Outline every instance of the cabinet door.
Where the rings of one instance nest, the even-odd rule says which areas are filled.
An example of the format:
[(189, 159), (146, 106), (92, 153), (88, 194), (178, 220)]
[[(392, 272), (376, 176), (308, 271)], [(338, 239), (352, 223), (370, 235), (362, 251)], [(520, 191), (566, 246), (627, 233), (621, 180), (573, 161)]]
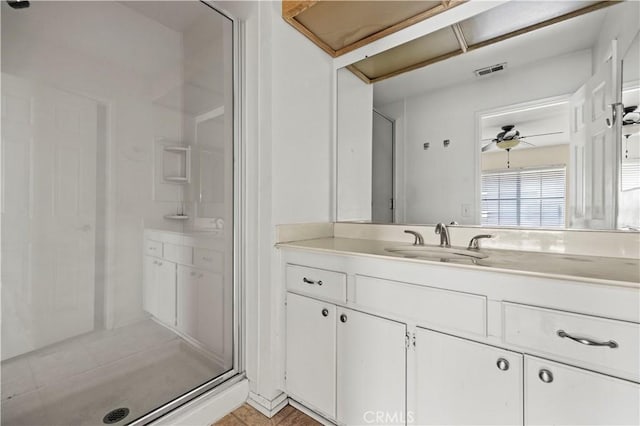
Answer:
[(337, 334), (337, 417), (339, 423), (351, 425), (358, 424), (367, 424), (404, 425), (406, 421), (406, 328), (404, 324), (340, 307), (338, 311)]
[(226, 347), (230, 344), (231, 334), (230, 329), (225, 336), (225, 308), (229, 308), (225, 303), (224, 284), (222, 274), (210, 272), (199, 269), (178, 265), (177, 276), (177, 328), (183, 333), (195, 339), (219, 357), (226, 359), (226, 355), (231, 349)]
[(176, 264), (165, 260), (159, 260), (156, 266), (156, 270), (154, 284), (154, 289), (150, 291), (157, 293), (153, 296), (156, 298), (155, 308), (153, 314), (157, 319), (170, 326), (175, 326), (176, 316)]
[(289, 292), (287, 296), (286, 317), (286, 388), (290, 395), (331, 418), (335, 418), (335, 399), (336, 386), (335, 382), (336, 366), (336, 309), (334, 305), (294, 294)]
[(546, 424), (597, 425), (640, 425), (640, 385), (601, 374), (530, 356), (525, 356), (525, 424), (530, 425)]
[(150, 256), (144, 256), (143, 283), (143, 309), (147, 312), (155, 316), (157, 311), (158, 295), (155, 290), (155, 286), (157, 271), (158, 258)]
[(415, 348), (414, 403), (409, 409), (414, 424), (420, 425), (435, 424), (457, 425), (464, 424), (510, 425), (523, 424), (522, 403), (523, 399), (522, 368), (523, 359), (521, 354), (440, 333), (418, 328), (416, 332)]

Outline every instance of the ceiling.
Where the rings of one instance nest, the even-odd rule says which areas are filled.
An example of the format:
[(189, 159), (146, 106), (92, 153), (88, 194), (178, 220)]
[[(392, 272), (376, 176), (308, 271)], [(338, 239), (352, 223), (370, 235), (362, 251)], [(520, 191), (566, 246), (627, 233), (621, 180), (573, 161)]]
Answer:
[(519, 67), (545, 59), (585, 49), (590, 49), (595, 43), (609, 8), (605, 8), (487, 46), (430, 65), (374, 84), (374, 106), (378, 107), (407, 98), (449, 86), (477, 81), (474, 71), (494, 64), (507, 62), (509, 68)]

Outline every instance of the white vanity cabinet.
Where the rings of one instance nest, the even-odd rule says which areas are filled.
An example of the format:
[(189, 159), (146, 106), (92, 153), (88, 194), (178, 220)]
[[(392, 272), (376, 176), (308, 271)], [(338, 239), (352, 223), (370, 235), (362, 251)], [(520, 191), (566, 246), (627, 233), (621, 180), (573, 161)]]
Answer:
[(177, 269), (176, 326), (179, 331), (197, 340), (212, 352), (220, 354), (223, 350), (223, 345), (225, 301), (223, 276), (217, 273), (178, 264)]
[(417, 328), (415, 334), (415, 364), (413, 402), (409, 409), (414, 424), (421, 425), (435, 424), (440, 425), (513, 425), (522, 423), (523, 386), (522, 382), (523, 360), (522, 354), (433, 331)]
[(636, 383), (594, 372), (527, 355), (525, 359), (525, 425), (555, 424), (576, 425), (640, 425), (640, 411), (638, 406), (640, 399), (640, 386)]
[(161, 258), (145, 255), (144, 260), (143, 299), (143, 308), (160, 321), (171, 327), (175, 326), (176, 318), (176, 264)]
[(232, 358), (232, 309), (233, 291), (230, 280), (225, 281), (224, 240), (215, 236), (202, 237), (157, 230), (145, 230), (144, 245), (143, 309), (156, 319), (213, 356), (226, 367), (230, 365)]
[(286, 348), (286, 375), (285, 379), (288, 392), (291, 396), (304, 402), (317, 411), (330, 418), (335, 418), (336, 384), (336, 305), (291, 293), (287, 293), (286, 315), (287, 319), (286, 326), (287, 343)]
[(366, 424), (404, 425), (406, 421), (406, 349), (407, 341), (405, 324), (345, 308), (338, 308), (337, 345), (337, 419), (339, 424), (351, 425)]
[[(331, 302), (344, 299), (345, 275), (331, 271), (287, 265), (287, 285), (291, 292), (287, 292), (286, 315), (286, 353), (285, 384), (290, 395), (340, 424), (366, 424), (384, 417), (384, 424), (405, 424), (406, 402), (406, 324), (338, 306)], [(303, 292), (304, 296), (294, 292)]]
[(640, 291), (627, 284), (587, 282), (571, 278), (533, 276), (429, 262), (410, 262), (374, 257), (292, 249), (283, 251), (283, 273), (286, 289), (285, 345), (286, 349), (284, 388), (291, 397), (340, 425), (382, 424), (431, 425), (489, 424), (493, 425), (584, 424), (640, 424)]

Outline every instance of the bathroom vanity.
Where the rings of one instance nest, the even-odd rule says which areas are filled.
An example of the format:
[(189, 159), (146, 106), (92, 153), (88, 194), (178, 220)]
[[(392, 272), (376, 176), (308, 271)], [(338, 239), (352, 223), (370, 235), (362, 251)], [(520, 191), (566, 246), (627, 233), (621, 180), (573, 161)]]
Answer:
[(507, 250), (479, 250), (488, 256), (482, 260), (409, 257), (387, 250), (402, 243), (386, 241), (330, 237), (279, 244), (286, 290), (286, 353), (284, 385), (289, 397), (337, 424), (638, 424), (640, 420), (640, 271), (637, 259), (520, 252)]
[(229, 325), (232, 319), (229, 301), (232, 300), (232, 289), (225, 278), (224, 246), (221, 232), (180, 233), (147, 229), (144, 235), (144, 259), (143, 308), (156, 320), (209, 352), (223, 365), (228, 365), (232, 355), (230, 330)]

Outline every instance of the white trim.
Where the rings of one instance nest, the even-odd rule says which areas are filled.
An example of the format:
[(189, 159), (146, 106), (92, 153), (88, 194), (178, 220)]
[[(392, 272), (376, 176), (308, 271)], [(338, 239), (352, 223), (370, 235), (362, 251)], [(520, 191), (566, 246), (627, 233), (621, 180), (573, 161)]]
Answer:
[(321, 415), (317, 413), (298, 402), (292, 399), (288, 399), (289, 405), (290, 405), (305, 414), (322, 424), (326, 426), (334, 426), (335, 424)]
[(249, 392), (247, 403), (267, 417), (271, 418), (281, 410), (288, 404), (288, 398), (285, 393), (281, 393), (277, 396), (271, 400), (266, 399), (258, 394), (253, 392)]
[[(214, 109), (195, 117), (195, 123), (198, 124), (204, 121), (206, 121), (221, 116), (225, 113), (225, 109), (223, 105), (219, 107)], [(235, 32), (234, 30), (234, 34), (235, 36)]]
[(210, 391), (150, 424), (154, 426), (208, 426), (219, 420), (229, 413), (241, 406), (247, 399), (249, 386), (248, 380), (245, 378), (238, 382), (230, 385), (222, 390), (224, 385)]

